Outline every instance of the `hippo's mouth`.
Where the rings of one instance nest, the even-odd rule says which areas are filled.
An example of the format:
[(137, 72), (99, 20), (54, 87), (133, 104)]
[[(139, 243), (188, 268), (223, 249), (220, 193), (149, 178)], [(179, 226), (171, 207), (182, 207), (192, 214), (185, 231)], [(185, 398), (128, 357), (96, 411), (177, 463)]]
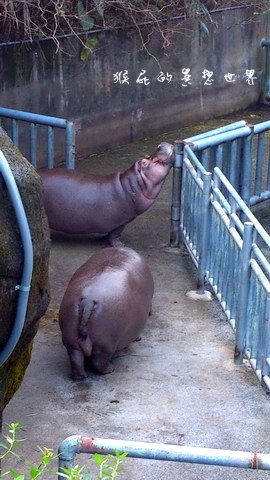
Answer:
[(173, 165), (174, 163), (174, 158), (173, 154), (174, 150), (173, 145), (170, 144), (166, 142), (163, 142), (159, 145), (158, 145), (157, 149), (153, 154), (148, 157), (148, 159), (153, 161), (153, 163), (158, 163), (166, 165)]

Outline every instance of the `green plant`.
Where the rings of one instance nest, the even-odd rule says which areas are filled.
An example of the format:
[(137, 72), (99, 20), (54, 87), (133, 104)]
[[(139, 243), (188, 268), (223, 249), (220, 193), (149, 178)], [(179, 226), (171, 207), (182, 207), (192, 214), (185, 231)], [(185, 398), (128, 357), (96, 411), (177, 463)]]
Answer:
[[(55, 476), (59, 475), (68, 480), (91, 480), (90, 472), (85, 472), (85, 466), (80, 467), (77, 465), (70, 469), (62, 468), (60, 473), (49, 468), (51, 463), (58, 456), (53, 453), (53, 450), (45, 447), (38, 447), (41, 453), (41, 460), (37, 465), (30, 463), (26, 463), (29, 468), (27, 474), (18, 472), (12, 468), (8, 468), (4, 473), (0, 468), (0, 480), (35, 480), (44, 476), (50, 473)], [(127, 453), (120, 453), (116, 451), (114, 456), (110, 455), (103, 456), (98, 454), (93, 454), (93, 460), (99, 467), (99, 471), (97, 480), (114, 480), (120, 472), (124, 471), (126, 469), (120, 467), (122, 461), (127, 455)], [(18, 439), (18, 432), (22, 430), (22, 426), (18, 423), (7, 424), (8, 430), (8, 434), (3, 436), (4, 441), (0, 442), (0, 462), (10, 455), (20, 459), (19, 454), (15, 451), (25, 439)]]

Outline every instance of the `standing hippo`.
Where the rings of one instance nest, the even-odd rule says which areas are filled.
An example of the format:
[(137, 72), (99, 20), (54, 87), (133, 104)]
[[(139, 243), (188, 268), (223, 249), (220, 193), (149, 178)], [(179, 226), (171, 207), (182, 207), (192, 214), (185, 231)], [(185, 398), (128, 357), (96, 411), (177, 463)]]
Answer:
[(136, 339), (143, 328), (150, 313), (154, 288), (152, 275), (146, 261), (132, 249), (124, 247), (107, 247), (91, 256), (73, 275), (68, 286), (60, 306), (59, 321), (62, 334), (62, 339), (70, 358), (71, 368), (71, 379), (81, 379), (86, 377), (84, 362), (85, 357), (90, 357), (91, 366), (100, 373), (105, 374), (114, 371), (110, 360), (115, 352), (124, 348), (131, 342)]
[(43, 186), (43, 194), (45, 210), (47, 214), (50, 228), (70, 234), (109, 233), (109, 243), (113, 246), (121, 246), (120, 236), (125, 226), (139, 215), (146, 211), (155, 201), (173, 164), (173, 146), (165, 142), (160, 144), (153, 154), (138, 161), (124, 172), (102, 176), (82, 173), (76, 171), (57, 168), (40, 170)]

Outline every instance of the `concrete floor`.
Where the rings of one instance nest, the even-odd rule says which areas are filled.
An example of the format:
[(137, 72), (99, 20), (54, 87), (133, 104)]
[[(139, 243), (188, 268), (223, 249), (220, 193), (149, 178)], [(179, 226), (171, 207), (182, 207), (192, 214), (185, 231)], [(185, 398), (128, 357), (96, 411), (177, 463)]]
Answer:
[[(95, 251), (107, 245), (106, 239), (99, 237), (80, 237), (72, 238), (58, 234), (52, 237), (51, 263), (51, 303), (46, 315), (42, 320), (35, 342), (32, 360), (22, 385), (4, 412), (4, 422), (19, 422), (26, 428), (22, 435), (28, 439), (21, 445), (22, 459), (12, 463), (22, 470), (23, 462), (39, 458), (36, 445), (51, 447), (55, 450), (65, 437), (75, 434), (110, 438), (270, 453), (269, 423), (270, 413), (269, 397), (264, 392), (252, 371), (246, 366), (237, 366), (233, 364), (234, 335), (215, 299), (209, 302), (191, 300), (185, 293), (196, 288), (196, 271), (184, 248), (170, 252), (165, 246), (169, 239), (169, 226), (171, 181), (169, 177), (155, 205), (126, 228), (123, 234), (125, 244), (143, 254), (149, 263), (153, 273), (155, 284), (153, 311), (140, 341), (134, 343), (114, 360), (115, 372), (102, 377), (93, 373), (84, 381), (69, 380), (69, 364), (66, 352), (62, 345), (57, 322), (57, 311), (69, 279), (75, 270)], [(269, 109), (255, 109), (202, 124), (194, 129), (190, 128), (168, 133), (93, 156), (78, 162), (77, 169), (105, 173), (126, 168), (144, 153), (150, 153), (161, 140), (170, 141), (242, 118), (256, 123), (269, 117)], [(143, 460), (126, 458), (124, 465), (128, 470), (120, 478), (134, 480), (163, 478), (172, 480), (259, 479), (269, 478), (269, 472)], [(78, 463), (89, 465), (90, 456), (81, 455), (76, 458)]]

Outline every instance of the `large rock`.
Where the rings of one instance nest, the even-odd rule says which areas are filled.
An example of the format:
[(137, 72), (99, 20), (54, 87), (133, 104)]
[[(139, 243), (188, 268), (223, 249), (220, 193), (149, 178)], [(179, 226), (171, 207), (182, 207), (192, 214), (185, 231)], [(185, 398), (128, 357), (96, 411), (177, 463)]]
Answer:
[[(0, 126), (0, 147), (10, 166), (19, 190), (25, 209), (31, 233), (34, 252), (34, 266), (25, 325), (18, 344), (10, 357), (0, 369), (0, 414), (20, 385), (31, 357), (32, 342), (38, 327), (38, 321), (45, 312), (49, 303), (48, 278), (49, 244), (50, 245), (48, 224), (43, 208), (41, 198), (41, 185), (39, 176), (31, 165), (13, 144), (8, 136)], [(18, 293), (15, 289), (16, 285), (20, 284), (23, 262), (23, 252), (16, 218), (3, 177), (0, 174), (0, 350), (4, 347), (12, 329), (16, 312)]]

